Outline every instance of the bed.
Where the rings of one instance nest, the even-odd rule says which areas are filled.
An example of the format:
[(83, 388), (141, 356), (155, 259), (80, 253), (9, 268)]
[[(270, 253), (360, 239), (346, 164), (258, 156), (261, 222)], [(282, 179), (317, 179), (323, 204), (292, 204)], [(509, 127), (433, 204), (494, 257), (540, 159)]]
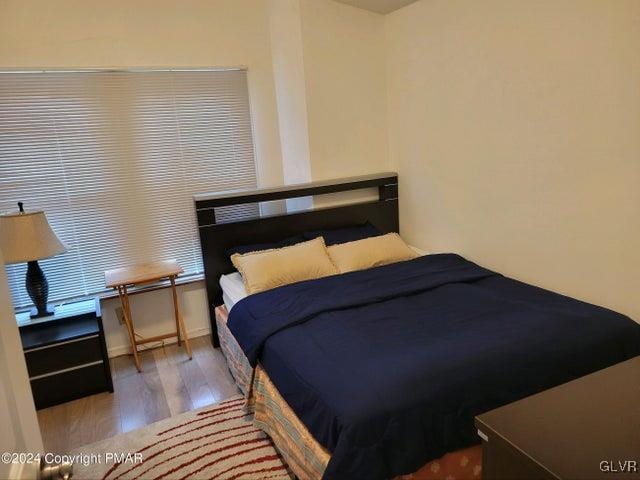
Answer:
[[(255, 412), (255, 423), (268, 433), (298, 478), (390, 478), (414, 473), (413, 478), (479, 478), (480, 454), (472, 421), (475, 415), (640, 354), (640, 326), (620, 314), (509, 279), (454, 254), (429, 255), (391, 265), (294, 284), (242, 298), (233, 298), (233, 270), (226, 251), (244, 240), (272, 241), (310, 230), (370, 222), (383, 232), (398, 232), (397, 175), (385, 174), (272, 190), (197, 197), (196, 202), (215, 343), (221, 345), (235, 379)], [(324, 209), (228, 223), (215, 223), (215, 208), (258, 201), (266, 201), (374, 187), (379, 189), (378, 200)]]

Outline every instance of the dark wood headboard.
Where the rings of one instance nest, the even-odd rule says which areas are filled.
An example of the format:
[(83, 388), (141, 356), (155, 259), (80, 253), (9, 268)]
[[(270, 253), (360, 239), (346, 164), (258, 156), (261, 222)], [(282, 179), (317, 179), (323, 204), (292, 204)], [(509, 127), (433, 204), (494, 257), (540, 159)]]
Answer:
[[(234, 268), (225, 251), (234, 246), (277, 241), (307, 231), (336, 228), (369, 222), (385, 233), (399, 232), (398, 195), (398, 178), (396, 173), (387, 172), (378, 174), (270, 188), (195, 195), (194, 199), (199, 230), (214, 347), (219, 345), (214, 311), (216, 306), (223, 303), (219, 280), (221, 275), (233, 272)], [(235, 221), (216, 222), (216, 208), (225, 207), (359, 190), (367, 188), (378, 188), (378, 198), (374, 200), (316, 209), (271, 215)]]

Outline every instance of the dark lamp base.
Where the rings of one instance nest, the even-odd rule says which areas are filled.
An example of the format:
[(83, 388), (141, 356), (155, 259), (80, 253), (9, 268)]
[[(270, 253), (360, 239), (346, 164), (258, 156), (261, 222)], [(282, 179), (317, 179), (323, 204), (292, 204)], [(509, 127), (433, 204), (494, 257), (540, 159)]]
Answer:
[(31, 318), (45, 317), (53, 313), (49, 308), (47, 300), (48, 298), (49, 289), (47, 280), (37, 261), (29, 261), (26, 274), (26, 289), (35, 307), (35, 316), (32, 310)]

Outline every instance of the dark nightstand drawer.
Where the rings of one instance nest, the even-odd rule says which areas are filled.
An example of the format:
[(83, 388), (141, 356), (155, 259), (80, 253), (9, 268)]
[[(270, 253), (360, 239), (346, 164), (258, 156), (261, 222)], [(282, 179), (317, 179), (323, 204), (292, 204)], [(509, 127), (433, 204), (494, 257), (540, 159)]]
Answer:
[(102, 359), (101, 341), (99, 335), (97, 334), (91, 336), (59, 343), (42, 347), (30, 349), (25, 351), (25, 358), (30, 378), (36, 376), (70, 368), (94, 362)]
[(109, 389), (108, 381), (105, 375), (105, 366), (101, 360), (100, 363), (56, 374), (41, 377), (31, 381), (31, 385), (35, 402), (36, 408), (39, 409), (54, 405), (77, 398), (104, 391)]
[(25, 359), (30, 379), (35, 405), (39, 409), (105, 391), (113, 392), (113, 386), (98, 298), (58, 305), (53, 315), (33, 320), (29, 319), (29, 311), (17, 314)]

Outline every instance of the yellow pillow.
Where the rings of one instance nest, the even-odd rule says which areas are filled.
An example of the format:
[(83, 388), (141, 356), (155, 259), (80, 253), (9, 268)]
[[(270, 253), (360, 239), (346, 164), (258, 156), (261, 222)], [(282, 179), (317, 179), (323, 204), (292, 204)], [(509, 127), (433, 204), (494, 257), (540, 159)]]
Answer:
[(231, 261), (242, 276), (245, 287), (248, 294), (256, 293), (292, 283), (319, 278), (339, 273), (328, 255), (326, 246), (322, 237), (316, 239), (277, 249), (273, 249), (243, 254), (235, 254), (231, 256)]
[(371, 268), (401, 261), (409, 260), (420, 256), (408, 246), (397, 233), (390, 233), (385, 235), (367, 238), (342, 244), (335, 245), (328, 247), (329, 255), (334, 264), (341, 273)]

